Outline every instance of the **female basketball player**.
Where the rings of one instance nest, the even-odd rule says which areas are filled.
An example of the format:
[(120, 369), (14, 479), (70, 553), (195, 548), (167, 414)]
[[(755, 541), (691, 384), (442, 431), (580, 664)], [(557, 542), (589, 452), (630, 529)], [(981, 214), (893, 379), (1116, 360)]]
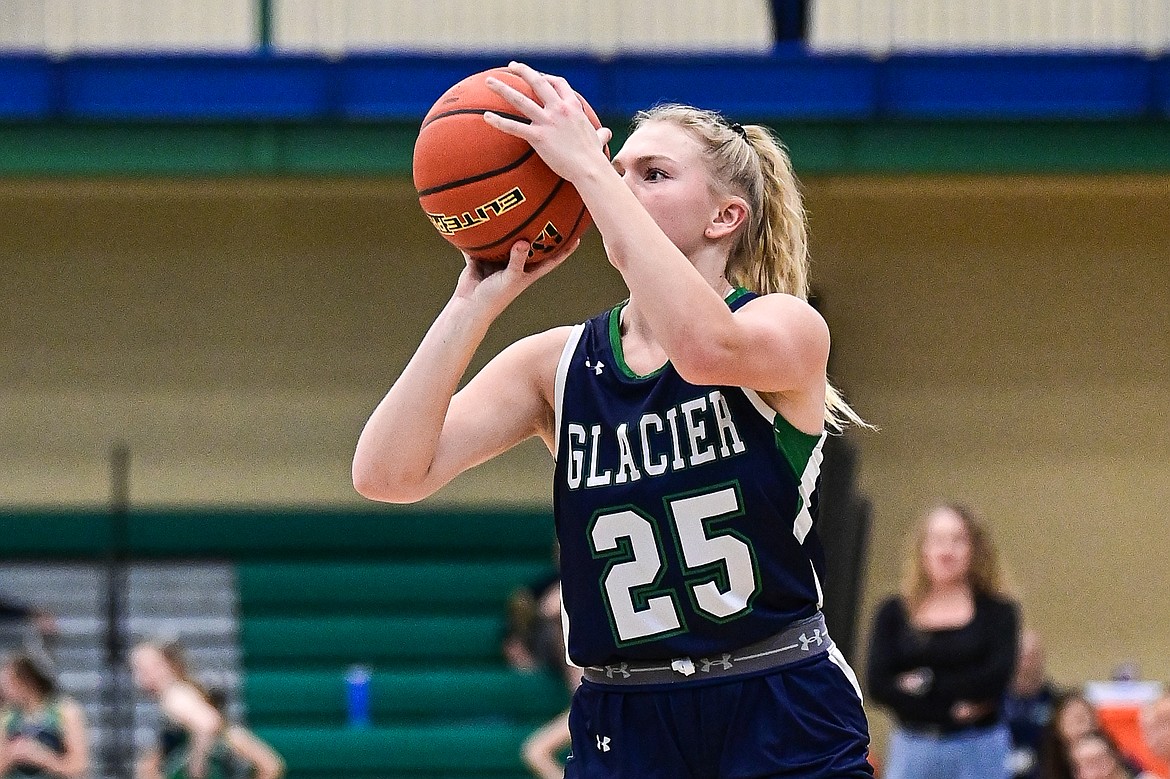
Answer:
[(151, 642), (141, 642), (131, 652), (131, 665), (135, 683), (160, 704), (163, 720), (157, 747), (151, 749), (139, 759), (136, 772), (139, 779), (222, 779), (231, 774), (226, 746), (220, 738), (225, 723), (200, 684), (191, 678), (178, 645), (162, 645)]
[(488, 125), (527, 140), (556, 173), (575, 184), (600, 230), (609, 260), (628, 284), (630, 299), (580, 326), (558, 328), (518, 341), (495, 358), (458, 393), (456, 387), (492, 321), (528, 286), (563, 262), (567, 254), (530, 263), (528, 244), (517, 243), (503, 268), (468, 259), (453, 296), (368, 422), (359, 440), (352, 471), (357, 490), (371, 499), (405, 503), (427, 497), (459, 473), (533, 436), (541, 436), (555, 459), (554, 509), (561, 552), (568, 655), (586, 674), (571, 709), (572, 753), (567, 777), (797, 777), (811, 779), (870, 776), (867, 727), (854, 677), (828, 638), (819, 612), (823, 559), (811, 518), (825, 426), (860, 420), (826, 383), (829, 331), (808, 303), (804, 214), (787, 156), (764, 128), (727, 123), (715, 113), (667, 106), (638, 116), (636, 129), (611, 164), (602, 150), (611, 134), (594, 129), (566, 81), (512, 64), (538, 97), (535, 102), (496, 80), (487, 83), (528, 119), (527, 124), (487, 113)]
[(0, 671), (0, 696), (6, 704), (2, 717), (3, 729), (0, 733), (0, 777), (7, 779), (47, 779), (52, 776), (79, 779), (89, 773), (88, 737), (83, 709), (74, 701), (57, 694), (54, 680), (27, 654), (17, 654), (6, 661)]

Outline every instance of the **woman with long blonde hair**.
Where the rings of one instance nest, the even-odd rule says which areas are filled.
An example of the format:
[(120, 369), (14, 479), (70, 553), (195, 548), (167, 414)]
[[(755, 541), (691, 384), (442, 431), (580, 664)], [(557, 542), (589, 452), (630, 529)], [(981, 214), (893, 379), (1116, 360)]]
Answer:
[(1005, 586), (998, 554), (985, 526), (970, 509), (950, 502), (931, 510), (915, 528), (900, 593), (884, 602), (877, 612), (870, 643), (868, 681), (871, 699), (890, 708), (897, 721), (884, 763), (887, 779), (914, 779), (943, 776), (958, 779), (1007, 779), (1010, 736), (1001, 708), (1014, 671), (1019, 637), (1019, 613)]

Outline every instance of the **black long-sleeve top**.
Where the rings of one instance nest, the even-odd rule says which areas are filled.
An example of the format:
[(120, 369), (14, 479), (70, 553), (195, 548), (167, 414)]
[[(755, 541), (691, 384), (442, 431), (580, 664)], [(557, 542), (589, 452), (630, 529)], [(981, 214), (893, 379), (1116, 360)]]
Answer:
[[(871, 699), (890, 708), (904, 727), (938, 729), (944, 732), (990, 725), (1000, 720), (1002, 701), (1013, 674), (1016, 660), (1019, 628), (1018, 611), (1012, 602), (985, 595), (976, 595), (974, 617), (963, 627), (925, 630), (912, 626), (905, 604), (899, 596), (884, 601), (877, 613), (872, 631), (868, 663), (868, 687)], [(959, 722), (952, 717), (952, 707), (959, 701), (988, 705), (988, 711), (975, 721)], [(909, 694), (898, 687), (897, 678), (905, 672), (926, 669), (928, 682), (917, 694)]]

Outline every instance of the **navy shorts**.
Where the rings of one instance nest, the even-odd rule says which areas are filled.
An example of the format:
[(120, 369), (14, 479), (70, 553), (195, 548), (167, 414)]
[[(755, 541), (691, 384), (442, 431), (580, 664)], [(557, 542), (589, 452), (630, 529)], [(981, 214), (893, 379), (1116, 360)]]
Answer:
[(868, 726), (854, 678), (839, 656), (824, 655), (762, 674), (715, 683), (662, 685), (653, 689), (605, 686), (584, 681), (573, 697), (570, 713), (572, 752), (566, 764), (566, 779), (803, 779), (870, 778), (874, 773), (868, 761)]

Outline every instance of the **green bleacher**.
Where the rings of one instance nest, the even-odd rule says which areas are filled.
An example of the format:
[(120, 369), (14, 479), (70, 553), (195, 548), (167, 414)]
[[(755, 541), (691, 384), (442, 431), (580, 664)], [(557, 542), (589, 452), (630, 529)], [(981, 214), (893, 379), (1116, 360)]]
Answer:
[[(548, 574), (551, 565), (552, 519), (547, 512), (486, 512), (430, 511), (389, 507), (358, 512), (337, 510), (227, 510), (133, 511), (127, 518), (126, 552), (131, 559), (226, 559), (236, 561), (243, 670), (242, 695), (248, 724), (283, 754), (290, 779), (531, 779), (518, 754), (523, 738), (568, 705), (563, 683), (550, 673), (519, 673), (506, 667), (500, 651), (507, 597), (515, 588)], [(0, 532), (8, 559), (106, 559), (114, 533), (110, 516), (102, 511), (44, 512), (0, 511)], [(371, 726), (347, 725), (345, 675), (357, 663), (371, 667)]]
[[(406, 518), (397, 527), (406, 537), (391, 532), (397, 520), (388, 517), (361, 542), (322, 537), (317, 525), (309, 535), (323, 551), (312, 557), (304, 546), (278, 548), (266, 554), (251, 546), (237, 569), (240, 604), (240, 637), (245, 669), (243, 696), (250, 725), (286, 757), (290, 779), (516, 779), (529, 776), (518, 757), (522, 739), (568, 704), (562, 681), (549, 673), (518, 673), (504, 665), (500, 652), (507, 598), (516, 587), (546, 575), (550, 567), (551, 519), (545, 515)], [(371, 667), (371, 727), (347, 726), (345, 675), (354, 663)], [(501, 535), (516, 537), (518, 543), (502, 543)], [(236, 536), (234, 546), (248, 546)]]

